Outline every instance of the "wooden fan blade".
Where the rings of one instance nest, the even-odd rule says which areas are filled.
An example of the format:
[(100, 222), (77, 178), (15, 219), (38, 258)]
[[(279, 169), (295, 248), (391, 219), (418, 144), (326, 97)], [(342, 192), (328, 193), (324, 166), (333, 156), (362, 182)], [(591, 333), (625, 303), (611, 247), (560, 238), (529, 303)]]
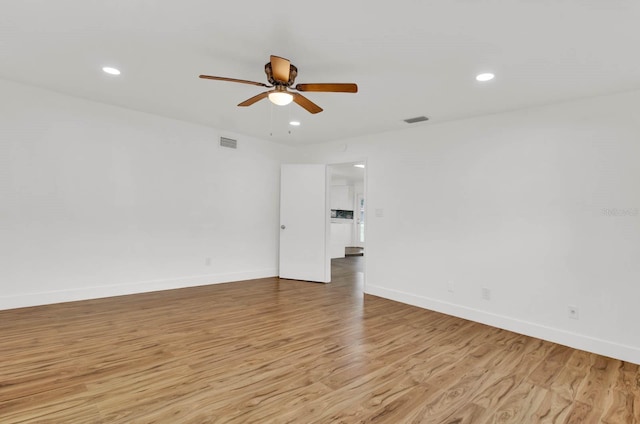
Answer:
[(257, 102), (258, 101), (263, 99), (267, 97), (271, 91), (267, 91), (259, 94), (248, 99), (243, 102), (239, 103), (238, 106), (249, 106)]
[(246, 80), (221, 77), (205, 75), (200, 75), (199, 78), (206, 79), (225, 81), (232, 82), (241, 83), (259, 86), (266, 87), (272, 87), (268, 85), (263, 83)]
[(352, 83), (317, 83), (313, 84), (297, 84), (295, 89), (299, 91), (316, 92), (338, 92), (357, 93), (358, 89), (357, 85)]
[(286, 83), (289, 81), (290, 73), (290, 61), (286, 59), (277, 56), (271, 55), (270, 60), (273, 76), (275, 80), (282, 83)]
[(323, 109), (302, 95), (297, 93), (289, 93), (293, 95), (293, 101), (305, 109), (310, 113), (315, 114), (323, 111)]

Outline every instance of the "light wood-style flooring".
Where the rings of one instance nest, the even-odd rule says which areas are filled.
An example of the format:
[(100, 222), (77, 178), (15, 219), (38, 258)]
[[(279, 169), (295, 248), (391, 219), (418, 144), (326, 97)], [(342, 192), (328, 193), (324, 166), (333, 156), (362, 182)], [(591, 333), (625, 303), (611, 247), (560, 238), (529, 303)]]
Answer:
[(498, 423), (638, 423), (640, 416), (640, 374), (638, 366), (361, 293), (363, 257), (334, 260), (334, 282), (327, 285), (274, 278), (5, 311), (0, 311), (0, 423), (424, 423), (473, 424)]

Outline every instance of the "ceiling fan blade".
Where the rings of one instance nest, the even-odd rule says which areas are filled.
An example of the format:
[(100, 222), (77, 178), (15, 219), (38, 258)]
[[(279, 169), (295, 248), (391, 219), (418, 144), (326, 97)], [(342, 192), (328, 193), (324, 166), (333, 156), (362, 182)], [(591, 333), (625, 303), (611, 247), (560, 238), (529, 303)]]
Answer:
[(263, 99), (267, 97), (271, 91), (267, 91), (259, 94), (248, 99), (243, 102), (239, 103), (238, 106), (249, 106), (257, 102), (258, 101)]
[(299, 91), (316, 92), (338, 92), (357, 93), (358, 89), (357, 84), (351, 83), (317, 83), (313, 84), (296, 84), (295, 89)]
[(286, 83), (289, 81), (290, 73), (290, 61), (286, 59), (277, 56), (271, 55), (270, 60), (273, 76), (275, 80), (282, 83)]
[(246, 80), (229, 78), (225, 77), (221, 77), (205, 75), (200, 75), (199, 78), (206, 79), (225, 81), (232, 82), (241, 83), (259, 86), (266, 87), (272, 87), (268, 85), (263, 83)]
[(289, 93), (293, 95), (293, 101), (305, 109), (310, 113), (315, 114), (323, 111), (323, 109), (302, 95), (297, 93)]

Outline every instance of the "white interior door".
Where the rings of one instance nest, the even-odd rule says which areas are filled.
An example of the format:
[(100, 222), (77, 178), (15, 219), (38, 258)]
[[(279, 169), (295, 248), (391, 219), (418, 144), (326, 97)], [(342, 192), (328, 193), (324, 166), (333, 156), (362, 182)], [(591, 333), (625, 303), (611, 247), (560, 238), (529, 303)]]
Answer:
[(330, 265), (330, 256), (328, 251), (329, 239), (328, 179), (326, 165), (306, 164), (288, 164), (281, 167), (280, 227), (279, 277), (284, 278), (320, 282), (330, 282), (331, 278)]

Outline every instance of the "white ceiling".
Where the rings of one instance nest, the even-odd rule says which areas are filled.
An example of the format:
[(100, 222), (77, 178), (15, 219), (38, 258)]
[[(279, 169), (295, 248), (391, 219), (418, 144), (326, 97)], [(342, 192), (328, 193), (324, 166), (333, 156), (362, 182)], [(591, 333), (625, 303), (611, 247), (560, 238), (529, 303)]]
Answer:
[[(437, 122), (640, 88), (640, 2), (633, 0), (397, 0), (392, 2), (328, 0), (311, 4), (299, 1), (134, 0), (26, 0), (20, 1), (0, 0), (0, 77), (80, 97), (294, 145), (405, 128), (403, 119), (427, 114), (431, 121), (413, 125), (432, 125)], [(300, 71), (296, 82), (357, 82), (359, 94), (308, 93), (308, 97), (326, 110), (312, 116), (296, 105), (277, 107), (264, 100), (249, 108), (238, 108), (236, 104), (260, 92), (261, 87), (197, 79), (200, 73), (266, 82), (263, 67), (271, 54), (287, 57)], [(493, 71), (497, 79), (481, 85), (473, 78), (480, 71)], [(121, 77), (107, 76), (100, 69), (107, 64), (122, 69)], [(302, 121), (302, 127), (289, 129), (289, 118)]]

